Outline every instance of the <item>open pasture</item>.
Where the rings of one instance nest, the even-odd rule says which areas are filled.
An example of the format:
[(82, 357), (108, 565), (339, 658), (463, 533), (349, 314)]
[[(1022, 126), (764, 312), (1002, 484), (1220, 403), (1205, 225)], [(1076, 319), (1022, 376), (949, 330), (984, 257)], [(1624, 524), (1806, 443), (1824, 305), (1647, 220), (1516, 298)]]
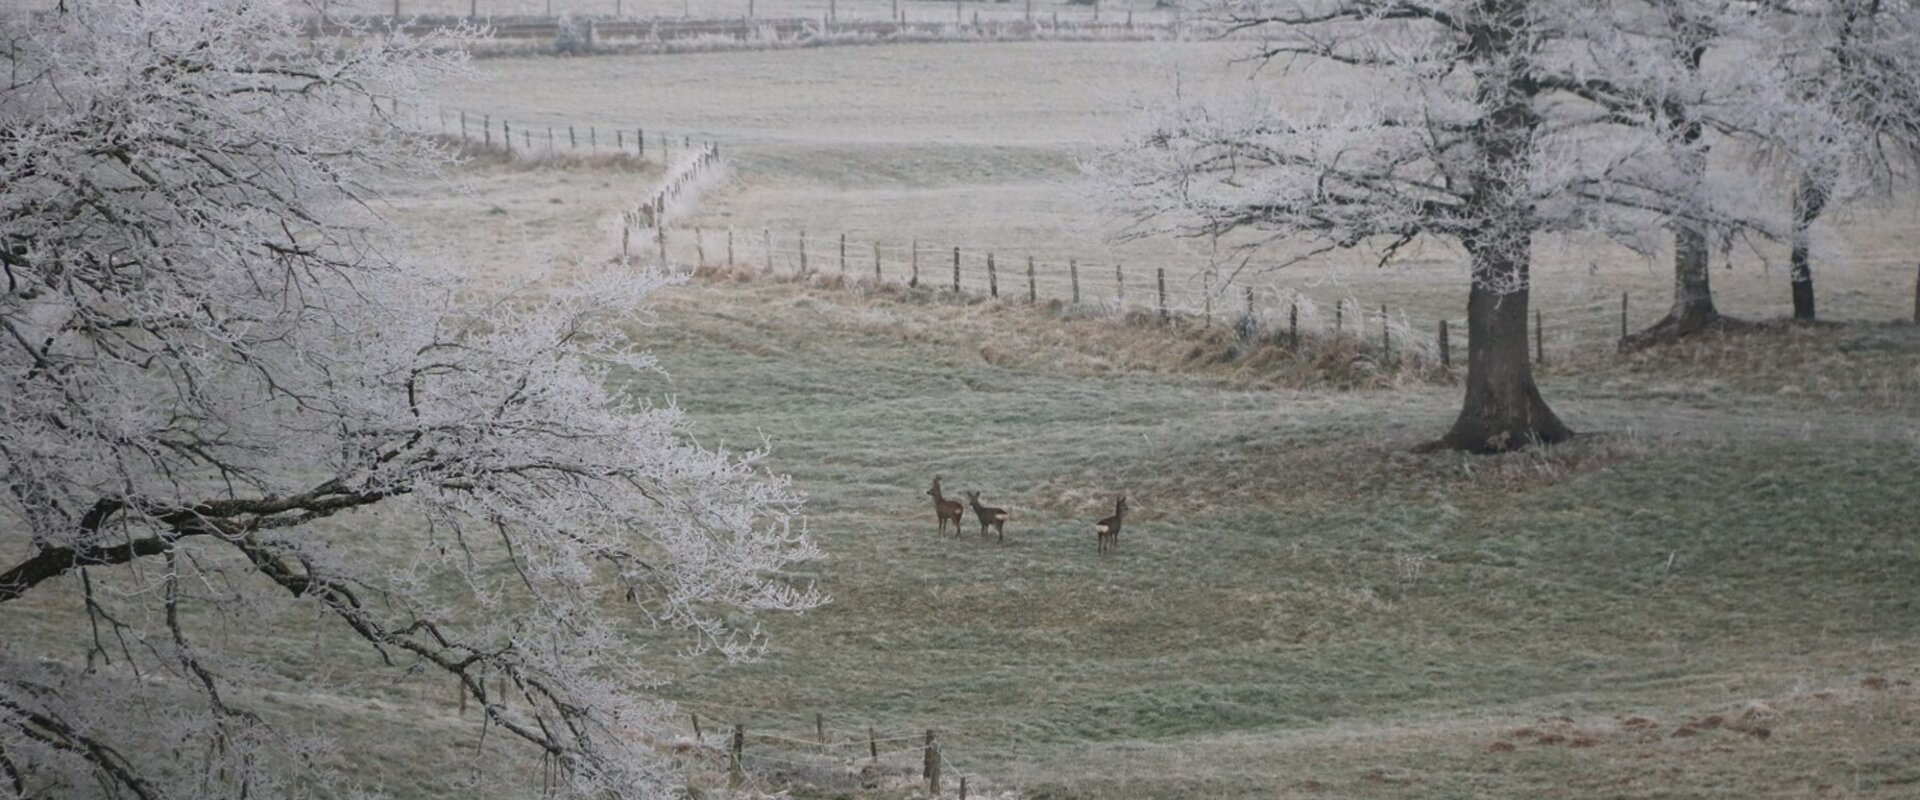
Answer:
[[(896, 297), (719, 276), (668, 292), (646, 334), (666, 373), (629, 376), (631, 392), (685, 403), (709, 444), (776, 444), (772, 464), (811, 495), (809, 524), (831, 555), (811, 571), (837, 602), (804, 618), (773, 620), (774, 648), (757, 664), (659, 661), (671, 696), (708, 725), (801, 736), (821, 713), (832, 730), (939, 728), (947, 757), (981, 786), (1016, 786), (1036, 797), (1157, 797), (1800, 796), (1902, 797), (1918, 779), (1909, 756), (1920, 711), (1912, 603), (1920, 578), (1913, 505), (1920, 340), (1909, 326), (1773, 332), (1628, 359), (1595, 356), (1545, 372), (1544, 390), (1575, 427), (1608, 434), (1553, 450), (1489, 458), (1407, 453), (1446, 424), (1458, 397), (1445, 382), (1368, 392), (1286, 391), (1187, 354), (1220, 339), (1003, 302), (956, 303), (928, 291)], [(1012, 512), (1006, 544), (981, 539), (969, 513), (961, 538), (937, 538), (926, 488), (932, 475)], [(421, 200), (400, 203), (405, 231), (433, 218), (446, 240), (499, 260), (484, 236)], [(1119, 550), (1100, 556), (1090, 527), (1123, 491), (1134, 505)], [(512, 194), (502, 166), (483, 167), (455, 181), (496, 197)], [(429, 690), (418, 699), (441, 728), (452, 710)], [(755, 742), (748, 752), (802, 759), (807, 753)], [(676, 643), (635, 638), (658, 654)]]
[[(1763, 329), (1629, 356), (1611, 353), (1612, 301), (1631, 291), (1637, 323), (1663, 309), (1671, 277), (1663, 262), (1580, 241), (1541, 243), (1540, 306), (1608, 308), (1567, 328), (1540, 388), (1581, 438), (1561, 446), (1488, 457), (1412, 452), (1443, 430), (1460, 402), (1456, 373), (1390, 377), (1361, 390), (1288, 389), (1320, 364), (1246, 359), (1224, 327), (1160, 326), (1085, 309), (704, 271), (629, 320), (663, 370), (613, 376), (623, 393), (685, 405), (704, 445), (773, 448), (768, 465), (810, 496), (807, 524), (828, 555), (795, 577), (817, 582), (835, 602), (806, 616), (768, 618), (773, 648), (750, 665), (671, 657), (687, 641), (650, 635), (636, 618), (630, 652), (658, 670), (661, 694), (706, 718), (708, 742), (727, 725), (803, 737), (821, 714), (831, 730), (940, 731), (947, 759), (988, 790), (1039, 798), (1913, 797), (1920, 773), (1920, 327), (1884, 323), (1908, 312), (1919, 229), (1908, 209), (1856, 217), (1832, 237), (1847, 255), (1819, 272), (1823, 313), (1850, 325)], [(526, 124), (641, 126), (720, 141), (731, 172), (674, 231), (677, 257), (689, 255), (689, 230), (740, 230), (744, 262), (760, 230), (817, 235), (828, 279), (830, 238), (1000, 252), (1008, 264), (1085, 258), (1091, 276), (1120, 264), (1168, 267), (1186, 290), (1215, 257), (1192, 242), (1109, 242), (1112, 226), (1080, 194), (1078, 157), (1127, 123), (1129, 98), (1163, 87), (1170, 73), (1212, 81), (1235, 44), (882, 46), (652, 57), (489, 59), (475, 65), (490, 81), (444, 91), (441, 103)], [(276, 723), (345, 733), (332, 759), (372, 786), (402, 797), (525, 797), (540, 789), (540, 759), (461, 716), (446, 678), (381, 660), (323, 617), (295, 615), (243, 625), (188, 609), (186, 626), (230, 642), (265, 688), (255, 700)], [(617, 216), (650, 192), (660, 170), (612, 159), (514, 161), (477, 157), (438, 180), (392, 177), (381, 188), (403, 247), (472, 266), (475, 289), (537, 302), (542, 283), (619, 266)], [(1374, 269), (1360, 253), (1251, 278), (1318, 297), (1388, 304), (1416, 320), (1458, 319), (1465, 286), (1450, 254), (1429, 246), (1411, 265)], [(28, 598), (0, 620), (0, 637), (31, 643), (45, 662), (77, 670), (86, 651), (85, 609), (68, 594)], [(1785, 270), (1745, 254), (1713, 274), (1725, 311), (1763, 319), (1785, 309)], [(381, 536), (390, 517), (349, 511), (316, 527), (339, 558), (405, 564), (420, 538)], [(932, 476), (1010, 511), (1005, 542), (983, 539), (969, 512), (958, 537), (937, 537), (927, 486)], [(1131, 506), (1117, 550), (1099, 554), (1091, 524), (1124, 492)], [(1348, 369), (1389, 371), (1358, 356)], [(431, 767), (466, 757), (458, 775)], [(910, 797), (898, 786), (861, 797)]]
[[(705, 229), (710, 256), (727, 229), (737, 234), (740, 259), (759, 264), (770, 232), (779, 266), (794, 267), (799, 233), (806, 232), (821, 269), (844, 233), (858, 265), (880, 243), (891, 275), (903, 275), (916, 240), (927, 264), (943, 265), (960, 246), (971, 285), (981, 284), (988, 251), (1023, 270), (1027, 255), (1039, 259), (1042, 282), (1063, 295), (1069, 258), (1084, 266), (1089, 297), (1113, 299), (1113, 265), (1123, 265), (1135, 298), (1162, 266), (1183, 305), (1199, 308), (1209, 266), (1230, 271), (1243, 264), (1231, 246), (1165, 238), (1115, 243), (1116, 224), (1091, 202), (1078, 164), (1091, 147), (1117, 136), (1134, 120), (1134, 106), (1179, 82), (1190, 90), (1247, 81), (1243, 67), (1228, 65), (1244, 43), (1031, 43), (842, 47), (789, 51), (561, 59), (488, 59), (475, 66), (489, 81), (443, 95), (447, 106), (507, 115), (535, 126), (555, 122), (645, 125), (719, 141), (728, 153), (732, 181), (705, 199), (700, 213), (677, 222), (675, 257), (693, 259), (691, 228)], [(1637, 329), (1662, 315), (1672, 295), (1668, 253), (1644, 256), (1601, 242), (1552, 238), (1539, 241), (1534, 306), (1544, 309), (1552, 348), (1609, 347), (1618, 333), (1619, 296), (1631, 293), (1630, 324)], [(1376, 311), (1381, 304), (1419, 331), (1463, 316), (1465, 275), (1456, 253), (1439, 244), (1417, 247), (1403, 262), (1377, 267), (1374, 253), (1329, 254), (1282, 270), (1262, 271), (1291, 249), (1283, 242), (1246, 260), (1238, 280), (1267, 289), (1297, 290), (1317, 303), (1316, 324), (1337, 299)], [(1851, 211), (1821, 237), (1815, 274), (1823, 318), (1882, 321), (1909, 316), (1920, 245), (1920, 208), (1904, 200), (1887, 209)], [(1717, 254), (1713, 281), (1721, 310), (1754, 320), (1782, 317), (1788, 308), (1785, 247), (1762, 243)], [(1277, 97), (1319, 91), (1311, 81), (1280, 77), (1271, 70), (1260, 76), (1261, 91)]]

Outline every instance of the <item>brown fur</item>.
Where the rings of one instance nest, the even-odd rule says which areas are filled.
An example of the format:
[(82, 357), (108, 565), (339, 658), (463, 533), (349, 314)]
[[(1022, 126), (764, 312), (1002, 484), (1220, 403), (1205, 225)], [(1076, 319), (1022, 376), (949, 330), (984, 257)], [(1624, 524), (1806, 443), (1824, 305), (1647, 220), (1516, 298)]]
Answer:
[(1004, 524), (1009, 515), (1006, 509), (983, 506), (979, 501), (980, 493), (976, 491), (964, 492), (979, 521), (982, 537), (985, 537), (990, 526), (997, 532), (999, 541), (1004, 541)]
[(938, 533), (944, 535), (948, 520), (952, 521), (956, 537), (960, 535), (960, 523), (965, 509), (959, 501), (946, 500), (941, 492), (940, 477), (936, 476), (928, 493), (933, 499), (934, 507), (939, 525)]
[(1117, 542), (1122, 526), (1124, 517), (1127, 507), (1125, 495), (1117, 497), (1114, 515), (1099, 520), (1095, 526), (1098, 549), (1101, 552), (1117, 547)]

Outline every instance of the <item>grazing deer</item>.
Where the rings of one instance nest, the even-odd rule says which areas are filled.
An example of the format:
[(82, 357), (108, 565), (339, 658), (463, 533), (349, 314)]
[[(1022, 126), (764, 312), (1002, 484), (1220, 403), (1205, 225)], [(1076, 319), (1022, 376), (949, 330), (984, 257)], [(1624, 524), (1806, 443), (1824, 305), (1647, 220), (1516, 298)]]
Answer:
[(1004, 524), (1009, 515), (1006, 509), (983, 506), (979, 501), (980, 492), (976, 491), (962, 492), (967, 498), (979, 521), (982, 537), (985, 538), (989, 525), (997, 532), (999, 541), (1004, 541)]
[(934, 508), (939, 524), (939, 533), (944, 534), (947, 521), (951, 520), (955, 530), (955, 537), (960, 535), (960, 523), (963, 515), (964, 507), (960, 502), (947, 500), (943, 497), (940, 485), (940, 477), (936, 476), (928, 493), (934, 500)]
[(1117, 539), (1120, 532), (1127, 507), (1126, 497), (1122, 495), (1116, 499), (1115, 513), (1111, 516), (1099, 520), (1095, 526), (1098, 548), (1100, 552), (1105, 552), (1107, 549), (1117, 547)]

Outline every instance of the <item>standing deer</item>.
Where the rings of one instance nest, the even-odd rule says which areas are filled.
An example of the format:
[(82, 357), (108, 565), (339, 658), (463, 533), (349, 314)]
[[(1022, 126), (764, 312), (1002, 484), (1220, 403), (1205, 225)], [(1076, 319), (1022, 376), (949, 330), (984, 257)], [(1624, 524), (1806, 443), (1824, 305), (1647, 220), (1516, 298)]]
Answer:
[(1117, 547), (1117, 539), (1120, 532), (1127, 507), (1126, 497), (1122, 495), (1116, 499), (1115, 513), (1111, 516), (1099, 520), (1095, 526), (1098, 549), (1101, 552)]
[(976, 491), (962, 492), (967, 498), (978, 519), (981, 530), (981, 536), (985, 538), (989, 525), (997, 532), (999, 541), (1004, 541), (1004, 524), (1009, 515), (1006, 509), (983, 506), (979, 501), (980, 492)]
[(947, 522), (951, 520), (955, 530), (955, 537), (960, 535), (960, 523), (963, 515), (964, 507), (960, 502), (947, 500), (943, 497), (940, 485), (940, 477), (936, 475), (927, 494), (933, 497), (934, 507), (939, 524), (939, 533), (944, 534)]

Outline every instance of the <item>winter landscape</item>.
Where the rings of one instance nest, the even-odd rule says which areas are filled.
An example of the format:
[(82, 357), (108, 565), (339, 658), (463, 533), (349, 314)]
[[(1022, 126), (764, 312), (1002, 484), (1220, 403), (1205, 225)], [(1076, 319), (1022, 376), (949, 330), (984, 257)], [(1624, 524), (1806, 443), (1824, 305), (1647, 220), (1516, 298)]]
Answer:
[(1010, 0), (4, 0), (0, 140), (0, 798), (1481, 798), (1915, 797), (1920, 784), (1920, 6), (1901, 0)]

